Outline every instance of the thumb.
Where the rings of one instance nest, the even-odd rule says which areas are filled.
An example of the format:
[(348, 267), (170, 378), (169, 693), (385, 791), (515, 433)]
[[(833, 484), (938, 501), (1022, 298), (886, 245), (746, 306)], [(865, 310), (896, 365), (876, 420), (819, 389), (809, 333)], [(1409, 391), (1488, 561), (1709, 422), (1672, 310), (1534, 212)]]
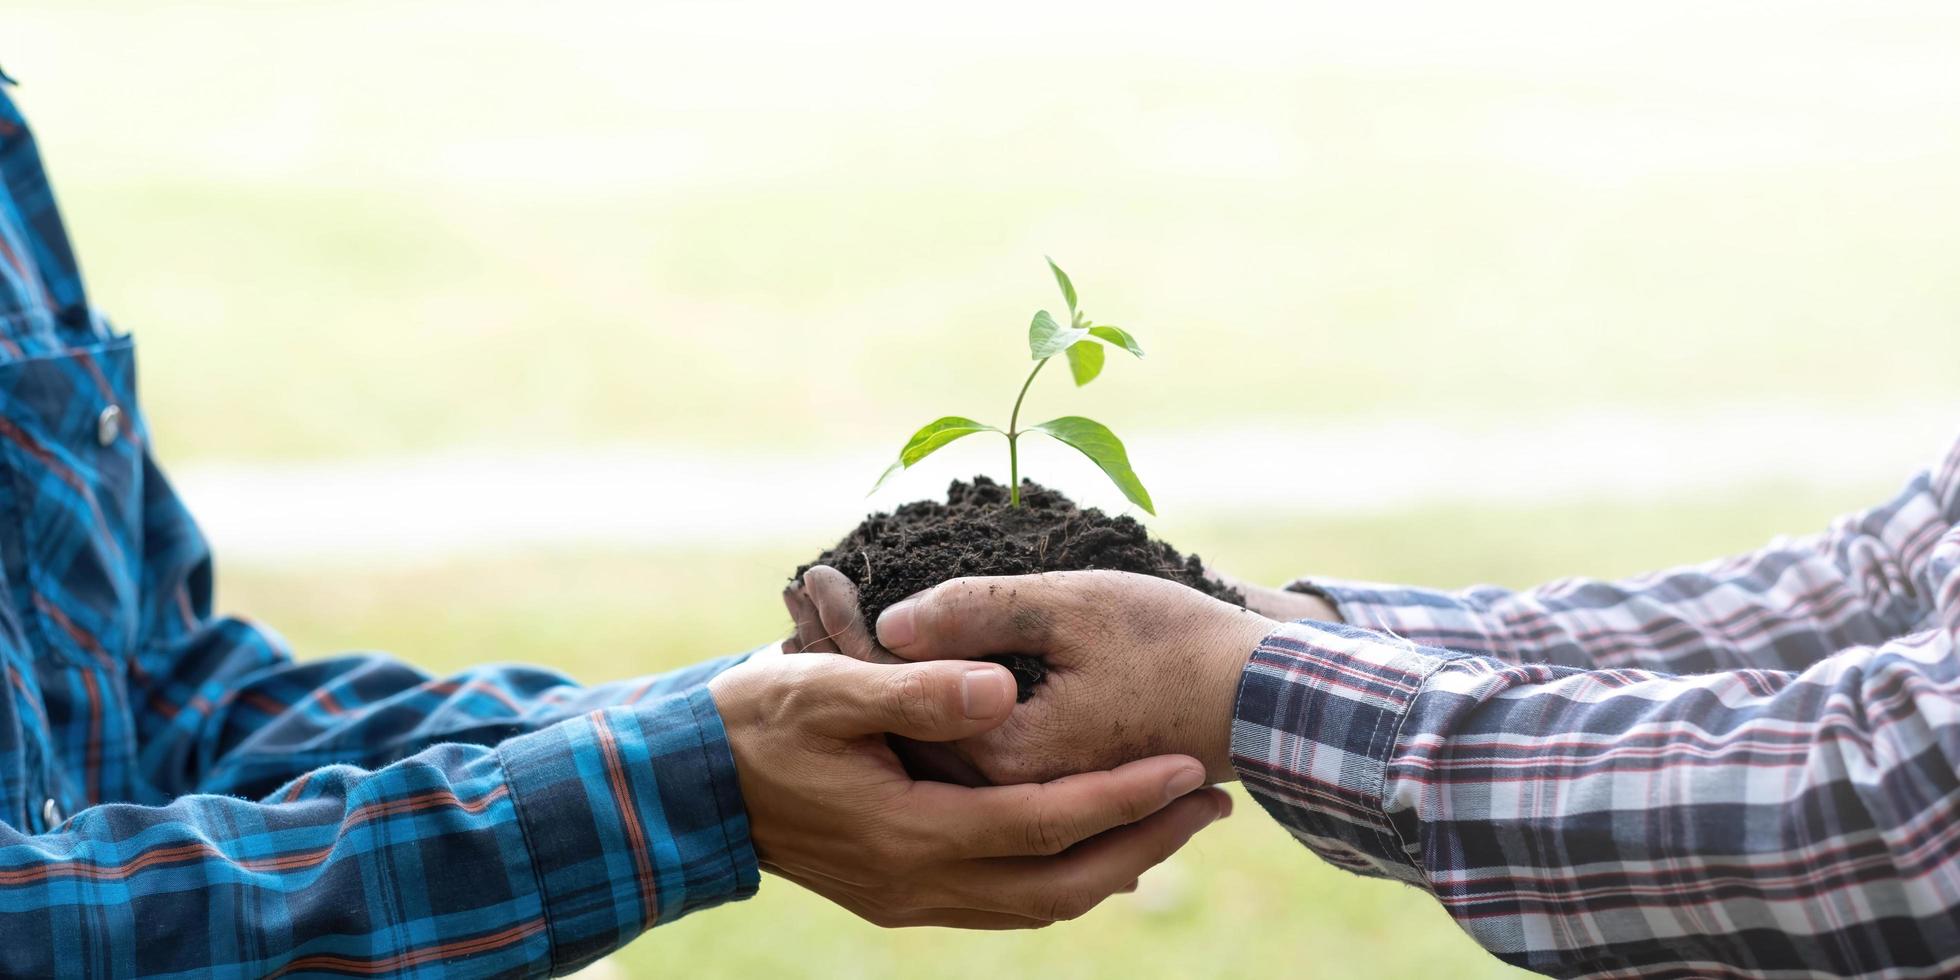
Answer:
[(813, 672), (802, 685), (812, 707), (811, 727), (832, 737), (848, 738), (887, 733), (922, 741), (951, 741), (979, 735), (1003, 723), (1015, 705), (1016, 687), (1011, 673), (1000, 665), (953, 661), (890, 665), (861, 663), (835, 656), (819, 671)]
[(881, 613), (875, 626), (877, 643), (903, 659), (918, 661), (973, 658), (1014, 653), (1034, 655), (1051, 653), (1057, 622), (1088, 601), (1084, 594), (1101, 581), (1096, 572), (1052, 572), (1043, 574), (986, 578), (976, 577), (952, 579), (890, 606)]

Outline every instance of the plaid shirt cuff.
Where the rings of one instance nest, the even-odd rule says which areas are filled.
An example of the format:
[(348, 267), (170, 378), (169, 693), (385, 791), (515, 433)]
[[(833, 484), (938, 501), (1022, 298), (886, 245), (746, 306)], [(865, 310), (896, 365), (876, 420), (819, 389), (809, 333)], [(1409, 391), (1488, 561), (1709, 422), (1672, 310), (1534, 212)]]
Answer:
[(1492, 611), (1481, 593), (1488, 588), (1493, 599), (1511, 594), (1491, 586), (1454, 591), (1352, 581), (1300, 579), (1285, 588), (1317, 595), (1334, 605), (1346, 623), (1412, 641), (1419, 645), (1469, 652), (1510, 660), (1516, 657), (1510, 624), (1499, 614)]
[(554, 973), (578, 968), (623, 945), (648, 928), (676, 920), (691, 911), (754, 895), (760, 874), (725, 730), (708, 689), (698, 687), (653, 703), (599, 710), (505, 742), (499, 747), (543, 896), (551, 936)]
[(1233, 765), (1253, 797), (1298, 839), (1331, 863), (1356, 873), (1420, 883), (1423, 877), (1411, 857), (1409, 835), (1389, 820), (1383, 796), (1386, 772), (1405, 719), (1428, 676), (1455, 658), (1353, 626), (1302, 622), (1280, 626), (1257, 647), (1242, 674), (1232, 734)]

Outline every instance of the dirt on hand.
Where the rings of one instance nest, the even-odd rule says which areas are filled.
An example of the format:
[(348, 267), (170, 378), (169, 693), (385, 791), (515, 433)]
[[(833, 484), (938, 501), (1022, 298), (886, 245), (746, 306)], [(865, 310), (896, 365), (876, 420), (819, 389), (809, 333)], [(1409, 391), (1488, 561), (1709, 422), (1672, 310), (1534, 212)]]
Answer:
[[(1166, 543), (1150, 538), (1141, 524), (1129, 516), (1110, 517), (1096, 508), (1079, 508), (1063, 494), (1024, 480), (1020, 508), (1010, 507), (1008, 488), (980, 475), (971, 482), (953, 481), (945, 503), (930, 500), (907, 503), (891, 513), (875, 513), (814, 561), (797, 569), (796, 578), (817, 563), (834, 567), (858, 587), (860, 610), (869, 624), (888, 606), (940, 582), (966, 576), (1018, 575), (1052, 571), (1100, 569), (1148, 574), (1183, 584), (1225, 601), (1246, 605), (1241, 592), (1207, 578), (1198, 555), (1185, 556)], [(1012, 655), (990, 659), (1008, 666), (1016, 675), (1020, 701), (1026, 701), (1047, 672), (1039, 657)]]

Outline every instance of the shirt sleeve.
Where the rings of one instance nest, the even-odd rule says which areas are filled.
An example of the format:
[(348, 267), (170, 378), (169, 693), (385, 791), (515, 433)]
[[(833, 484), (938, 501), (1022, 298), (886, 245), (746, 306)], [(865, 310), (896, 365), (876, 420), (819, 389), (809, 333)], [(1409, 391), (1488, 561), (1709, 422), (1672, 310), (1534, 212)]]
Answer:
[[(391, 972), (434, 962), (467, 964), (468, 973), (568, 971), (597, 959), (650, 928), (695, 910), (753, 895), (759, 876), (730, 749), (706, 682), (747, 655), (721, 658), (664, 674), (587, 687), (547, 669), (490, 665), (439, 678), (380, 653), (295, 662), (275, 633), (246, 619), (210, 618), (134, 661), (132, 698), (143, 734), (140, 764), (166, 807), (93, 807), (45, 839), (0, 840), (0, 882), (9, 869), (47, 882), (50, 890), (16, 896), (24, 918), (68, 924), (53, 948), (98, 949), (142, 974), (224, 967), (250, 976), (276, 969)], [(122, 912), (94, 909), (114, 894), (159, 895), (134, 921), (210, 939), (198, 943), (124, 949)], [(181, 957), (146, 966), (172, 949)]]
[(36, 837), (0, 826), (0, 928), (11, 940), (0, 947), (0, 972), (28, 977), (84, 972), (117, 975), (394, 974), (434, 969), (476, 975), (531, 975), (575, 969), (653, 926), (755, 891), (757, 874), (723, 731), (706, 689), (698, 688), (638, 704), (587, 711), (490, 746), (455, 743), (435, 744), (376, 769), (343, 763), (316, 768), (258, 800), (211, 794), (186, 794), (163, 806), (99, 805)]
[[(1262, 643), (1243, 674), (1232, 742), (1235, 766), (1253, 796), (1305, 845), (1340, 867), (1425, 888), (1484, 947), (1513, 965), (1556, 975), (1948, 975), (1960, 969), (1960, 934), (1952, 927), (1960, 886), (1960, 614), (1948, 605), (1940, 628), (1841, 653), (1799, 672), (1737, 671), (1695, 676), (1512, 663), (1425, 647), (1352, 626), (1288, 624)], [(1946, 543), (1946, 593), (1960, 598), (1960, 538)]]
[(1938, 597), (1932, 559), (1936, 543), (1960, 521), (1960, 441), (1939, 465), (1912, 480), (1894, 499), (1880, 506), (1840, 518), (1823, 534), (1776, 541), (1754, 553), (1619, 581), (1571, 579), (1520, 592), (1486, 585), (1456, 591), (1306, 579), (1289, 587), (1321, 595), (1334, 604), (1347, 622), (1411, 639), (1414, 643), (1482, 654), (1511, 663), (1549, 663), (1591, 668), (1635, 668), (1683, 674), (1739, 669), (1800, 670), (1848, 646), (1872, 645), (1923, 627), (1934, 612)]
[(0, 949), (0, 975), (44, 975), (84, 971), (112, 975), (394, 974), (429, 970), (472, 975), (528, 975), (572, 970), (687, 912), (754, 894), (759, 876), (731, 752), (706, 683), (743, 654), (667, 673), (588, 687), (540, 667), (486, 666), (439, 678), (387, 655), (366, 653), (297, 662), (277, 633), (248, 619), (213, 615), (213, 566), (208, 546), (161, 471), (146, 455), (143, 577), (136, 650), (123, 661), (136, 736), (138, 798), (87, 809), (39, 837), (0, 827), (0, 933), (23, 938)]
[(201, 792), (257, 797), (315, 768), (339, 763), (378, 769), (432, 746), (453, 742), (489, 746), (604, 708), (647, 704), (699, 688), (749, 654), (718, 658), (666, 673), (590, 686), (581, 685), (556, 671), (524, 665), (484, 665), (438, 677), (386, 654), (368, 653), (295, 661), (279, 636), (261, 624), (233, 617), (211, 619), (140, 659), (131, 677), (142, 740), (140, 763), (148, 779), (166, 796)]

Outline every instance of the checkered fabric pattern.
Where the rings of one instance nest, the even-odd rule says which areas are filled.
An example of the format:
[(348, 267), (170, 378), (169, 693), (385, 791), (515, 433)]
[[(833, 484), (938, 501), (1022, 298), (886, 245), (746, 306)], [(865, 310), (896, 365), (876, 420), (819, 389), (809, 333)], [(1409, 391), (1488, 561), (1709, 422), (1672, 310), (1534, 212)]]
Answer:
[(573, 969), (686, 912), (753, 894), (759, 877), (724, 729), (703, 684), (734, 657), (663, 676), (584, 689), (549, 671), (504, 666), (437, 679), (380, 654), (296, 663), (269, 629), (212, 613), (212, 563), (204, 539), (155, 463), (136, 396), (133, 346), (93, 312), (28, 126), (0, 85), (0, 602), (0, 938), (0, 974), (11, 976), (539, 975)]
[(1262, 643), (1244, 671), (1233, 736), (1234, 763), (1249, 789), (1301, 842), (1335, 865), (1428, 890), (1471, 936), (1507, 963), (1565, 976), (1946, 977), (1960, 975), (1960, 476), (1960, 443), (1888, 504), (1840, 519), (1823, 535), (1776, 541), (1757, 553), (1621, 582), (1573, 580), (1519, 593), (1487, 586), (1455, 592), (1325, 581), (1296, 583), (1333, 601), (1350, 625), (1287, 624)]

